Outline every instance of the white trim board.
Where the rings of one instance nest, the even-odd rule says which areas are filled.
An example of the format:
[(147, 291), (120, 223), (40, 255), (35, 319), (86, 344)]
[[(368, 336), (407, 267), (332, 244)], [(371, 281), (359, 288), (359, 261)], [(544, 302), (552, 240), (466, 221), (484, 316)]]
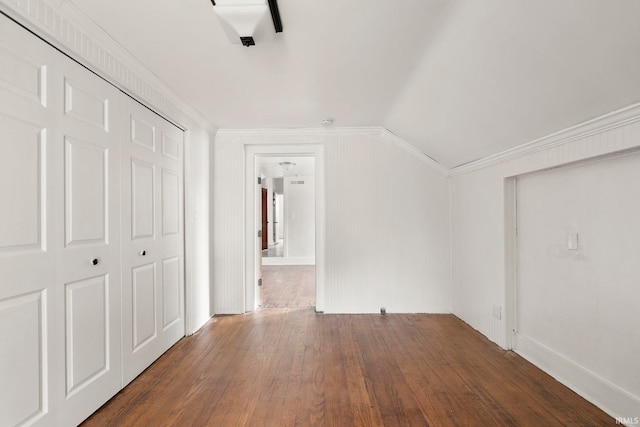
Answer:
[(456, 176), (472, 172), (511, 160), (519, 158), (594, 135), (625, 126), (640, 121), (640, 102), (587, 121), (518, 146), (448, 170), (450, 176)]
[(515, 352), (523, 357), (587, 400), (594, 403), (600, 408), (613, 417), (624, 417), (637, 416), (640, 405), (640, 397), (631, 395), (608, 381), (540, 343), (518, 332), (515, 336)]
[(383, 138), (388, 140), (398, 147), (410, 153), (427, 165), (438, 172), (445, 177), (449, 177), (449, 170), (444, 166), (431, 157), (417, 149), (417, 148), (398, 136), (394, 134), (386, 128), (381, 128), (381, 135)]

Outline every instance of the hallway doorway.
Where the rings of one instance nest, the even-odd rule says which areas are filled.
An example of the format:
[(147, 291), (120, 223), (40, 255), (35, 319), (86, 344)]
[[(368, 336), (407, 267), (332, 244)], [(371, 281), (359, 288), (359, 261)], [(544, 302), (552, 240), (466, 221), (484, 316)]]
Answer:
[[(310, 277), (311, 289), (307, 286), (299, 291), (288, 291), (299, 297), (283, 302), (282, 298), (264, 300), (266, 305), (279, 306), (286, 304), (308, 306), (319, 312), (324, 312), (324, 267), (325, 223), (323, 148), (321, 144), (296, 144), (276, 145), (250, 144), (245, 146), (245, 212), (245, 312), (260, 308), (263, 302), (262, 293), (266, 289), (263, 274), (264, 267), (307, 267), (301, 269), (305, 274), (291, 273), (299, 277)], [(263, 228), (261, 203), (263, 187), (267, 189), (267, 223), (268, 248), (263, 252), (262, 245)], [(310, 289), (312, 298), (303, 297)], [(294, 279), (291, 285), (301, 284)], [(282, 198), (279, 210), (278, 197)], [(282, 270), (283, 277), (290, 276)]]

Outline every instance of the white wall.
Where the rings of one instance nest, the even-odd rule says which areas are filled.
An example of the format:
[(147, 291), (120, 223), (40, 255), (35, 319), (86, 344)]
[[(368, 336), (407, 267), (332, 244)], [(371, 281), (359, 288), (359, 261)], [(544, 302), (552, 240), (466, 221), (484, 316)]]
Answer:
[[(326, 263), (324, 294), (324, 312), (378, 312), (382, 305), (390, 312), (451, 312), (449, 242), (448, 191), (445, 176), (434, 168), (431, 160), (418, 154), (388, 132), (376, 128), (344, 130), (219, 131), (216, 137), (213, 176), (214, 208), (213, 299), (216, 313), (244, 313), (244, 247), (243, 242), (244, 158), (245, 144), (320, 144), (324, 145), (326, 224)], [(388, 224), (400, 224), (392, 228)]]
[(492, 305), (504, 306), (506, 301), (505, 284), (506, 265), (505, 258), (505, 180), (511, 177), (605, 154), (640, 146), (640, 108), (635, 107), (592, 121), (525, 146), (465, 167), (451, 170), (452, 258), (453, 312), (472, 326), (500, 345), (507, 346), (507, 329), (504, 316), (499, 320), (492, 317)]
[[(604, 380), (637, 397), (636, 406), (628, 404), (620, 411), (622, 400), (608, 389), (598, 400), (610, 409), (618, 405), (619, 414), (639, 414), (640, 410), (640, 313), (638, 309), (640, 298), (640, 265), (637, 261), (637, 243), (640, 239), (640, 199), (634, 195), (640, 194), (640, 153), (635, 153), (522, 177), (517, 182), (517, 214), (518, 234), (517, 333), (514, 346), (517, 350), (550, 352), (553, 359), (569, 359), (584, 375)], [(563, 366), (554, 361), (542, 359), (545, 364)], [(567, 243), (573, 235), (571, 246)]]
[[(505, 233), (505, 224), (509, 224), (508, 178), (527, 173), (640, 146), (640, 108), (632, 107), (532, 143), (527, 146), (452, 171), (451, 188), (453, 313), (500, 345), (508, 348), (511, 339), (510, 326), (506, 321), (512, 313), (506, 311), (499, 320), (491, 315), (494, 304), (504, 308), (510, 297), (510, 265), (505, 260), (509, 259), (510, 234)], [(577, 390), (577, 377), (568, 378), (568, 371), (552, 371), (550, 367), (545, 366), (554, 375)], [(540, 359), (524, 350), (521, 354), (540, 365)]]
[(44, 39), (134, 98), (185, 129), (185, 267), (186, 289), (186, 332), (191, 333), (198, 329), (212, 314), (209, 298), (210, 290), (209, 240), (208, 225), (210, 220), (209, 209), (209, 146), (216, 129), (207, 120), (185, 103), (176, 94), (125, 50), (90, 19), (80, 12), (72, 3), (55, 0), (34, 0), (28, 1), (0, 0), (0, 9)]
[(287, 258), (300, 258), (315, 259), (315, 184), (313, 176), (284, 177), (284, 215), (286, 218), (284, 246), (285, 250), (284, 256)]
[(192, 123), (186, 137), (185, 152), (185, 223), (187, 239), (185, 243), (186, 279), (189, 284), (186, 290), (186, 296), (189, 300), (187, 323), (187, 333), (193, 333), (198, 329), (214, 314), (210, 302), (210, 225), (211, 221), (210, 208), (210, 181), (209, 174), (211, 161), (213, 136), (210, 132)]

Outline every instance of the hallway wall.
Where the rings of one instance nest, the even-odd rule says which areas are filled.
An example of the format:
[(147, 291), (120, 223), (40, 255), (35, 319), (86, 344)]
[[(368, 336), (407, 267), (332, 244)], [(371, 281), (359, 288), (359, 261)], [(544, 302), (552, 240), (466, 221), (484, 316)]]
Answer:
[(448, 204), (448, 185), (445, 177), (426, 156), (418, 155), (390, 133), (379, 128), (341, 130), (219, 131), (215, 140), (212, 182), (214, 193), (213, 229), (215, 238), (213, 252), (213, 305), (216, 313), (244, 313), (244, 214), (244, 146), (250, 144), (322, 144), (324, 148), (326, 221), (324, 281), (324, 311), (338, 313), (375, 313), (383, 306), (390, 312), (451, 312)]

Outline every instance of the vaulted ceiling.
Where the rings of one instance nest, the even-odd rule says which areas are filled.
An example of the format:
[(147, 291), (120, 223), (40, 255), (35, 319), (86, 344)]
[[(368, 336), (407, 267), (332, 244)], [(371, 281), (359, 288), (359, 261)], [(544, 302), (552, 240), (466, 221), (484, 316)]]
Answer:
[(323, 118), (334, 118), (336, 127), (383, 126), (449, 168), (514, 147), (636, 102), (640, 101), (640, 1), (630, 0), (278, 0), (284, 30), (272, 40), (249, 48), (230, 43), (208, 0), (70, 0), (178, 94), (219, 128), (317, 128)]

